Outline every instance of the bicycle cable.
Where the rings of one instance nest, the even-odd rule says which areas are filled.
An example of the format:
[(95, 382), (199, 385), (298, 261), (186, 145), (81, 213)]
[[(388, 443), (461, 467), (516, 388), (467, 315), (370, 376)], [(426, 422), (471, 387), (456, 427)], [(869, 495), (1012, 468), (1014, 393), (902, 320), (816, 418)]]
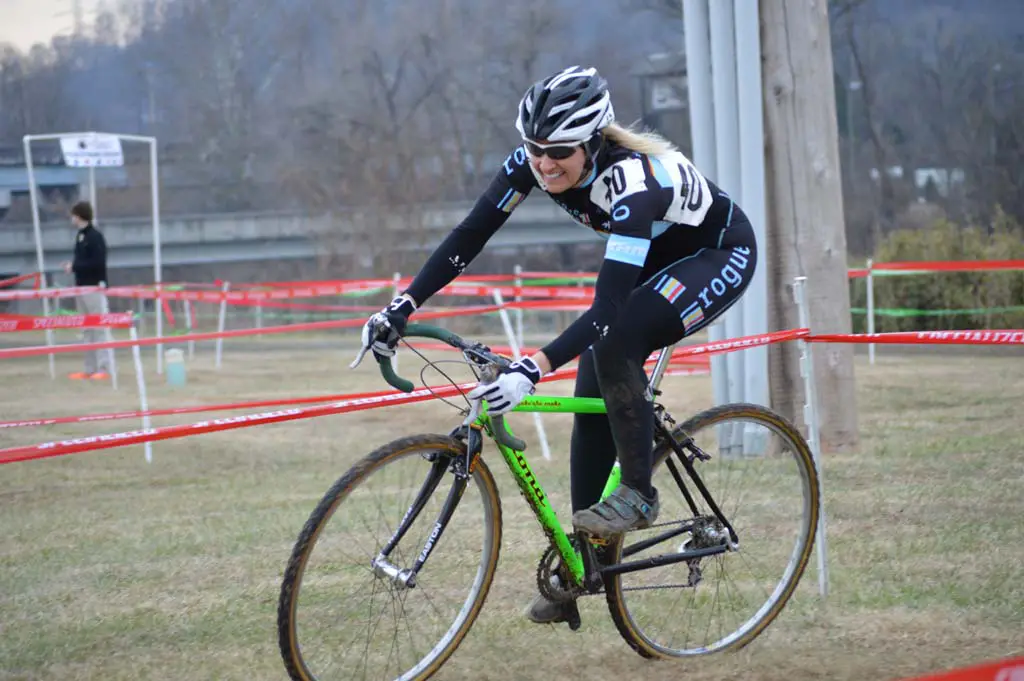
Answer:
[[(469, 366), (477, 378), (480, 378), (469, 361), (447, 360), (432, 361), (417, 349), (408, 343), (404, 337), (400, 337), (398, 341), (425, 362), (420, 371), (420, 379), (424, 386), (434, 397), (451, 406), (464, 415), (469, 413), (470, 401), (465, 392), (454, 379), (438, 366), (439, 364), (452, 363)], [(433, 368), (457, 390), (466, 402), (465, 408), (437, 394), (432, 386), (427, 384), (424, 374), (428, 368)]]

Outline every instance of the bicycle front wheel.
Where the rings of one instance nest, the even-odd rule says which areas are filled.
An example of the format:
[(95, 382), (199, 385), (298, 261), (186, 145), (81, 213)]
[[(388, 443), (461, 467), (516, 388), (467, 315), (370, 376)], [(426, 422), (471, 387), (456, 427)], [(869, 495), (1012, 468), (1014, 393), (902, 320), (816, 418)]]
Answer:
[[(294, 548), (281, 587), (278, 620), (280, 650), (290, 677), (296, 681), (323, 681), (358, 679), (424, 680), (433, 675), (458, 647), (482, 608), (494, 576), (500, 550), (501, 512), (498, 490), (490, 471), (479, 456), (472, 465), (467, 486), (439, 537), (438, 519), (458, 482), (454, 471), (465, 462), (465, 443), (442, 435), (422, 435), (399, 439), (367, 455), (332, 486), (307, 521)], [(402, 577), (401, 570), (408, 570), (427, 552), (429, 556), (410, 586)], [(388, 569), (382, 569), (380, 557), (386, 552)], [(400, 525), (408, 529), (395, 541)]]
[[(750, 404), (730, 404), (705, 411), (680, 425), (673, 434), (693, 459), (693, 476), (667, 442), (655, 451), (654, 487), (658, 488), (661, 508), (656, 526), (627, 534), (609, 546), (615, 564), (653, 558), (660, 566), (616, 575), (605, 580), (608, 606), (621, 635), (641, 656), (655, 658), (689, 657), (743, 647), (755, 638), (778, 616), (796, 588), (810, 556), (819, 515), (819, 488), (816, 468), (806, 441), (788, 421), (764, 407)], [(668, 561), (684, 552), (695, 557), (673, 563)], [(723, 524), (711, 506), (713, 501), (728, 524)], [(703, 483), (710, 501), (700, 490), (698, 479)]]

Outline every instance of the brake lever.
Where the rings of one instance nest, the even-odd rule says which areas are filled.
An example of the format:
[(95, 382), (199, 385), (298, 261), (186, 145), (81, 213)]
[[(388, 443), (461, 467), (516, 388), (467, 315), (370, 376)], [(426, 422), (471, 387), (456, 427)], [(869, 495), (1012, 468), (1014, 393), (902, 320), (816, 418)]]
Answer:
[[(366, 354), (372, 347), (373, 343), (379, 339), (375, 336), (370, 338), (369, 343), (361, 348), (353, 361), (349, 366), (350, 369), (354, 369), (359, 365)], [(393, 330), (390, 324), (384, 316), (381, 320), (382, 326), (390, 331)], [(382, 314), (380, 313), (376, 313), (371, 319)]]
[(478, 400), (470, 400), (470, 410), (465, 419), (462, 425), (468, 428), (471, 424), (475, 422), (480, 415), (482, 408), (481, 400), (477, 399)]
[(363, 346), (357, 354), (354, 360), (349, 366), (350, 369), (354, 369), (360, 364), (366, 353), (370, 350), (370, 346)]
[[(482, 410), (482, 399), (474, 399), (470, 400), (470, 411), (463, 423), (467, 427), (478, 419)], [(497, 370), (492, 364), (488, 364), (482, 370), (478, 380), (478, 384), (486, 385), (494, 382), (497, 378), (498, 374)]]
[[(508, 431), (504, 421), (505, 415), (490, 416), (492, 434), (496, 442), (512, 450), (522, 452), (526, 450), (527, 445), (523, 440), (513, 435)], [(483, 369), (479, 384), (486, 384), (493, 383), (499, 375), (498, 367), (491, 363)], [(466, 423), (472, 423), (479, 417), (481, 409), (481, 400), (473, 400), (471, 406), (471, 410)]]

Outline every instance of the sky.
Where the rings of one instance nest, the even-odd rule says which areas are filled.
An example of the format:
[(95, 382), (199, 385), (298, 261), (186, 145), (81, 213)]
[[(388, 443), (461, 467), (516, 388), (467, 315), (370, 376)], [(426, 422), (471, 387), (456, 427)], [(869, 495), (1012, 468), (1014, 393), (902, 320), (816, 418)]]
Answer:
[[(37, 42), (48, 43), (55, 34), (70, 33), (73, 25), (72, 0), (0, 0), (0, 43), (10, 43), (20, 50), (25, 51)], [(86, 24), (90, 23), (98, 0), (80, 0)]]

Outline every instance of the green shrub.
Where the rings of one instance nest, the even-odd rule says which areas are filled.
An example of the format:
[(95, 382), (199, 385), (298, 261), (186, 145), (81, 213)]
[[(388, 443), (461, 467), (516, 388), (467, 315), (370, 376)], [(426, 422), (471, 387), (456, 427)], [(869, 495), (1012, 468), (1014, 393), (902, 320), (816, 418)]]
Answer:
[[(1024, 328), (1024, 309), (1013, 311), (1000, 310), (1006, 308), (1024, 308), (1024, 271), (998, 271), (994, 272), (940, 272), (891, 276), (874, 276), (874, 308), (930, 311), (955, 310), (979, 310), (973, 313), (919, 314), (905, 313), (898, 316), (876, 314), (875, 330), (879, 332), (960, 329)], [(938, 221), (929, 228), (897, 231), (887, 236), (876, 251), (873, 262), (1009, 260), (1024, 259), (1024, 230), (1000, 210), (989, 227), (961, 227), (945, 220)], [(851, 303), (854, 308), (866, 308), (866, 278), (851, 279)], [(866, 314), (855, 313), (852, 320), (857, 333), (866, 331)]]

